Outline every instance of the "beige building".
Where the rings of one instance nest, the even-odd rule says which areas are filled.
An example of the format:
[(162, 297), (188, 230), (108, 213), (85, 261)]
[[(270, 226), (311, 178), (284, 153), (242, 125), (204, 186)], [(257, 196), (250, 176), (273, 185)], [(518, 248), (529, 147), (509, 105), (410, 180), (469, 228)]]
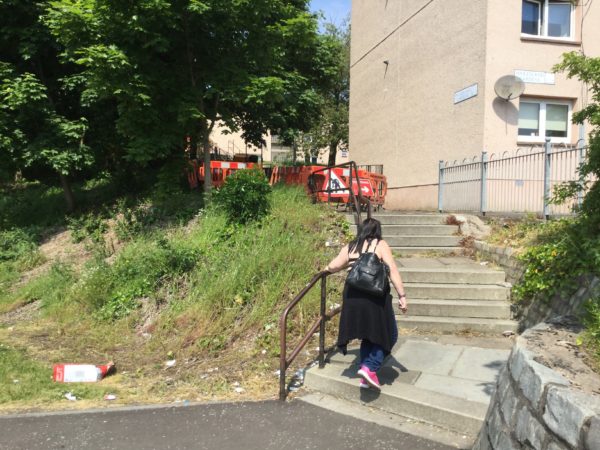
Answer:
[[(245, 142), (240, 132), (230, 132), (225, 126), (221, 125), (215, 127), (211, 136), (211, 142), (214, 148), (216, 147), (219, 153), (226, 156), (231, 157), (235, 155), (254, 155), (258, 160), (268, 164), (289, 164), (293, 159), (293, 150), (290, 146), (283, 144), (277, 135), (268, 134), (264, 137), (266, 145), (261, 148)], [(341, 164), (350, 161), (348, 150), (345, 148), (339, 148), (336, 157), (336, 164)], [(316, 163), (326, 165), (328, 161), (329, 153), (329, 149), (323, 149), (319, 154)], [(305, 161), (304, 155), (301, 151), (297, 151), (296, 158), (299, 163)]]
[[(587, 0), (577, 2), (542, 0), (352, 0), (352, 25), (350, 121), (350, 151), (357, 164), (383, 164), (389, 187), (387, 208), (434, 210), (437, 206), (438, 162), (460, 160), (486, 151), (490, 154), (500, 154), (520, 147), (541, 145), (547, 136), (555, 143), (574, 145), (587, 131), (571, 124), (572, 113), (586, 105), (588, 90), (579, 81), (567, 79), (565, 75), (552, 73), (552, 68), (566, 51), (584, 51), (589, 56), (600, 56), (600, 5)], [(517, 75), (525, 82), (525, 92), (520, 98), (508, 101), (498, 98), (494, 90), (494, 83), (504, 75)]]

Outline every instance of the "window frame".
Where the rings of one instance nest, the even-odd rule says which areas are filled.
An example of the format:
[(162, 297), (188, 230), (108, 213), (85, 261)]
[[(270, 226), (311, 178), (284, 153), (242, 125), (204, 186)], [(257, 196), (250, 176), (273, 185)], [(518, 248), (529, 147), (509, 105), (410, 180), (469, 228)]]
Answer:
[(572, 137), (572, 121), (573, 105), (572, 101), (564, 99), (521, 97), (519, 104), (519, 115), (521, 109), (520, 107), (521, 103), (531, 103), (539, 105), (539, 115), (538, 119), (539, 123), (539, 136), (520, 135), (518, 122), (520, 117), (517, 118), (517, 129), (518, 141), (525, 143), (544, 143), (546, 138), (546, 115), (547, 105), (568, 106), (567, 119), (567, 137), (550, 137), (550, 141), (553, 143), (562, 143), (567, 144), (571, 143)]
[[(543, 30), (543, 24), (544, 10), (545, 10), (544, 6), (545, 0), (522, 0), (522, 2), (534, 3), (538, 4), (539, 9), (538, 10), (538, 29), (540, 33), (536, 34), (531, 34), (520, 32), (524, 36), (543, 36), (540, 34)], [(521, 11), (521, 29), (523, 22), (523, 14)]]
[[(538, 26), (539, 34), (530, 34), (521, 32), (521, 37), (528, 38), (562, 41), (570, 42), (575, 41), (575, 9), (576, 5), (568, 1), (548, 0), (521, 0), (533, 3), (538, 3), (540, 6), (540, 12), (538, 22)], [(562, 4), (570, 7), (570, 35), (566, 37), (549, 36), (548, 32), (549, 20), (549, 10), (551, 4)], [(521, 28), (522, 30), (523, 16), (521, 12)]]

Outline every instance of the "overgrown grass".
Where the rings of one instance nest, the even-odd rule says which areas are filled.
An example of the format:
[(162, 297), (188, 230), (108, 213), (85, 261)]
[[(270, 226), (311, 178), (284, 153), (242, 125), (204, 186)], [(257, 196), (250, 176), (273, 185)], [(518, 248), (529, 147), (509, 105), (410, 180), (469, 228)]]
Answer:
[[(512, 222), (506, 226), (497, 229), (489, 242), (521, 249), (517, 257), (524, 265), (525, 271), (521, 280), (513, 289), (514, 298), (521, 302), (546, 302), (559, 293), (565, 298), (572, 296), (579, 287), (578, 280), (585, 275), (600, 276), (600, 235), (596, 227), (583, 215), (578, 217), (544, 222), (530, 217), (525, 220)], [(600, 367), (600, 299), (596, 298), (588, 302), (583, 318), (586, 329), (583, 340), (598, 370)]]
[[(235, 367), (234, 372), (211, 375), (200, 390), (214, 396), (213, 390), (227, 390), (232, 377), (242, 372), (256, 375), (262, 371), (270, 377), (277, 366), (278, 344), (278, 318), (283, 308), (329, 260), (335, 250), (325, 247), (326, 240), (343, 240), (346, 227), (343, 217), (320, 205), (312, 205), (302, 188), (279, 186), (272, 191), (272, 211), (262, 221), (234, 226), (217, 206), (200, 209), (198, 200), (190, 201), (190, 193), (143, 197), (136, 202), (126, 200), (87, 216), (81, 229), (83, 241), (97, 241), (92, 247), (92, 256), (82, 267), (66, 261), (53, 263), (45, 272), (0, 294), (0, 314), (34, 301), (39, 301), (41, 318), (37, 319), (47, 338), (40, 340), (33, 338), (40, 331), (4, 334), (22, 346), (36, 347), (35, 357), (47, 363), (60, 361), (91, 362), (114, 360), (120, 370), (145, 376), (159, 376), (170, 351), (178, 360), (207, 361), (199, 367), (218, 363)], [(319, 290), (318, 285), (290, 317), (290, 332), (292, 341), (307, 329), (318, 314)], [(117, 234), (120, 241), (117, 254), (113, 254), (98, 242), (98, 217)], [(18, 267), (0, 264), (0, 281), (9, 287), (19, 276)], [(340, 303), (341, 282), (331, 278), (328, 285), (330, 303)], [(173, 390), (162, 381), (147, 390), (155, 394)], [(187, 369), (177, 369), (180, 380), (195, 378)], [(257, 385), (270, 385), (263, 375), (256, 380)], [(146, 338), (139, 337), (143, 329)]]
[(61, 401), (66, 401), (63, 394), (70, 392), (79, 399), (101, 398), (106, 392), (104, 386), (80, 383), (70, 384), (56, 384), (51, 380), (52, 372), (51, 366), (47, 364), (41, 364), (33, 360), (28, 356), (26, 351), (15, 349), (0, 343), (0, 404), (6, 407), (13, 403), (22, 402), (30, 403), (33, 399), (36, 405)]

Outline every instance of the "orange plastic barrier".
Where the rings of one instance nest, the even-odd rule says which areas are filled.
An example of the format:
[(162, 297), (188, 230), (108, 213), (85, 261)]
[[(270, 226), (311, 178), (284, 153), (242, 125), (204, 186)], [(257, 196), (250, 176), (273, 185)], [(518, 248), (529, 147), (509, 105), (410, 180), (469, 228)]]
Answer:
[[(210, 173), (212, 181), (212, 185), (216, 187), (221, 187), (225, 181), (227, 177), (240, 170), (256, 168), (256, 164), (252, 163), (221, 161), (211, 161)], [(197, 182), (193, 186), (193, 175), (188, 175), (188, 181), (190, 181), (190, 186), (193, 188), (204, 182), (205, 172), (204, 166), (203, 164), (198, 167), (197, 161), (192, 161)]]
[[(357, 174), (351, 177), (350, 168), (337, 168), (327, 169), (322, 166), (275, 166), (270, 171), (269, 181), (271, 185), (278, 183), (283, 183), (287, 185), (300, 185), (304, 186), (308, 194), (320, 202), (333, 202), (349, 204), (352, 200), (349, 191), (351, 185), (353, 193), (357, 196), (359, 188), (362, 196), (368, 198), (375, 209), (384, 204), (387, 191), (387, 180), (385, 176), (359, 169)], [(211, 174), (213, 186), (218, 187), (222, 186), (227, 177), (239, 170), (255, 168), (257, 164), (251, 163), (220, 161), (211, 161)], [(190, 161), (192, 169), (188, 174), (188, 180), (191, 188), (196, 188), (203, 182), (205, 174), (204, 167), (195, 161)], [(358, 184), (356, 179), (358, 174)]]
[[(370, 199), (373, 207), (378, 207), (383, 205), (387, 191), (387, 181), (385, 176), (361, 170), (351, 178), (350, 168), (336, 168), (324, 170), (323, 166), (302, 166), (298, 167), (275, 167), (271, 174), (270, 184), (281, 182), (288, 184), (299, 184), (305, 186), (308, 193), (321, 202), (329, 202), (348, 203), (352, 200), (348, 192), (351, 185), (353, 193), (357, 195), (360, 188), (362, 196)], [(358, 175), (358, 184), (355, 176)]]

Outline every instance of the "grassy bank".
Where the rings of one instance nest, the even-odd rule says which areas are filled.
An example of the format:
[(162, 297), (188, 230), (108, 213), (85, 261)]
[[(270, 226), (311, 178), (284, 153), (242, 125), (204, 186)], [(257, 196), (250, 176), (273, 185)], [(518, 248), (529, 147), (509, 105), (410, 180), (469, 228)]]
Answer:
[[(523, 263), (525, 270), (522, 280), (514, 287), (513, 294), (518, 302), (543, 302), (560, 293), (565, 298), (574, 294), (579, 287), (577, 281), (582, 275), (594, 275), (600, 278), (600, 237), (595, 226), (591, 225), (584, 217), (580, 217), (549, 221), (541, 221), (531, 216), (523, 220), (493, 223), (493, 232), (488, 241), (495, 244), (514, 248), (518, 250), (517, 258)], [(591, 299), (586, 305), (585, 310), (581, 317), (586, 329), (580, 342), (585, 348), (596, 370), (600, 372), (600, 297)]]
[[(312, 205), (301, 188), (277, 187), (272, 194), (273, 210), (262, 222), (241, 226), (231, 226), (218, 208), (203, 208), (189, 199), (189, 194), (177, 193), (157, 199), (145, 197), (134, 202), (122, 200), (65, 222), (68, 246), (75, 250), (49, 258), (34, 237), (21, 236), (26, 243), (21, 251), (0, 261), (0, 342), (3, 346), (0, 363), (12, 368), (11, 376), (0, 377), (0, 389), (8, 393), (0, 401), (9, 408), (67, 403), (60, 395), (66, 386), (49, 385), (46, 377), (52, 362), (104, 363), (114, 359), (119, 374), (79, 393), (83, 405), (100, 399), (107, 388), (117, 394), (120, 402), (172, 401), (237, 396), (275, 396), (278, 343), (277, 319), (282, 309), (332, 255), (325, 242), (342, 239), (346, 229), (341, 217), (319, 205)], [(292, 333), (303, 331), (318, 311), (318, 292), (311, 294), (292, 317)], [(24, 379), (32, 366), (39, 377), (13, 384), (12, 379)], [(333, 282), (330, 287), (332, 302), (339, 301), (339, 285)], [(167, 359), (176, 359), (175, 367), (164, 366)], [(309, 353), (315, 354), (313, 343)]]

